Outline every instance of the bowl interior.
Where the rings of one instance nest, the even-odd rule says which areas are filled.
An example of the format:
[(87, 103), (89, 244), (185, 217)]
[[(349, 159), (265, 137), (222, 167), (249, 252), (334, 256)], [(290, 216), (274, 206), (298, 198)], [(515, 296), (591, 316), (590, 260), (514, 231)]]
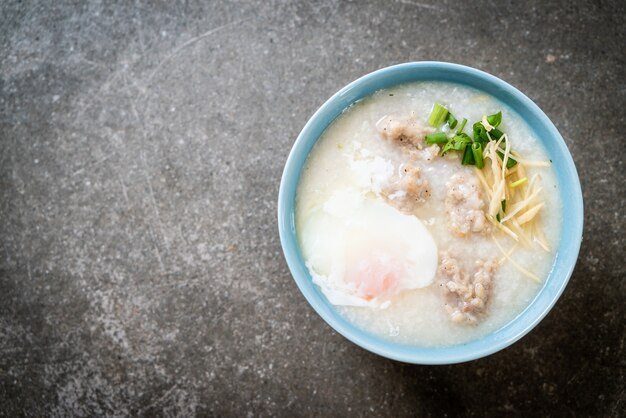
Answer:
[[(415, 62), (388, 67), (369, 74), (346, 86), (322, 105), (305, 126), (295, 142), (287, 161), (281, 181), (278, 206), (278, 220), (281, 242), (286, 259), (292, 274), (303, 295), (322, 318), (338, 332), (361, 347), (388, 358), (416, 364), (446, 364), (467, 361), (486, 356), (511, 344), (527, 333), (547, 314), (563, 291), (574, 268), (582, 239), (583, 213), (582, 195), (578, 176), (571, 156), (559, 132), (543, 112), (528, 98), (516, 89), (503, 81), (479, 70), (455, 64), (436, 62)], [(302, 168), (311, 149), (324, 131), (348, 106), (378, 90), (414, 81), (444, 81), (466, 85), (491, 95), (507, 105), (524, 119), (544, 146), (553, 163), (560, 187), (561, 198), (564, 203), (562, 232), (553, 267), (542, 288), (528, 307), (509, 323), (496, 331), (482, 338), (460, 345), (438, 348), (423, 348), (387, 341), (360, 329), (341, 316), (312, 282), (310, 275), (304, 264), (297, 240), (294, 219), (296, 192)]]

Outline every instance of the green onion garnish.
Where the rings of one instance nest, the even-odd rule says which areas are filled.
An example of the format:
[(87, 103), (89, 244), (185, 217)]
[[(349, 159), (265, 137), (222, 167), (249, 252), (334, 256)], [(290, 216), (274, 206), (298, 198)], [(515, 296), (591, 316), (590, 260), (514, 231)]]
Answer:
[(483, 149), (481, 144), (476, 142), (471, 145), (471, 148), (473, 155), (476, 167), (480, 169), (484, 168), (483, 153)]
[(447, 118), (447, 122), (450, 128), (453, 129), (456, 127), (458, 121), (457, 120), (451, 113), (448, 113)]
[(453, 140), (455, 141), (456, 145), (457, 146), (453, 149), (460, 150), (464, 146), (471, 143), (471, 138), (466, 134), (462, 133), (454, 136)]
[[(509, 155), (506, 163), (507, 169), (509, 169), (516, 165), (517, 163), (518, 162)], [(502, 151), (498, 150), (497, 153), (501, 160), (504, 158), (504, 154)]]
[[(486, 144), (490, 141), (501, 141), (506, 142), (503, 132), (496, 128), (502, 121), (502, 111), (488, 116), (484, 116), (482, 120), (473, 124), (472, 131), (473, 138), (462, 132), (468, 122), (467, 118), (463, 118), (460, 124), (456, 118), (441, 104), (435, 103), (428, 120), (429, 125), (438, 128), (446, 121), (450, 129), (455, 129), (458, 124), (456, 134), (453, 138), (449, 139), (445, 132), (439, 132), (426, 135), (426, 144), (444, 144), (441, 154), (442, 156), (451, 150), (460, 151), (462, 154), (462, 165), (475, 165), (481, 169), (484, 167), (483, 150)], [(506, 164), (507, 169), (510, 169), (516, 165), (517, 161), (509, 155)], [(511, 183), (511, 187), (516, 187), (528, 180), (521, 180)], [(504, 158), (504, 152), (497, 149), (497, 154), (501, 160)], [(503, 199), (502, 204), (502, 212), (504, 213), (506, 203)], [(491, 126), (489, 133), (484, 125)]]
[(457, 131), (457, 133), (462, 133), (463, 130), (467, 122), (467, 118), (463, 118), (463, 119)]
[(466, 146), (472, 142), (468, 135), (464, 134), (458, 134), (451, 139), (444, 147), (441, 154), (443, 157), (448, 151), (453, 150), (460, 151), (464, 151)]
[(448, 139), (447, 135), (443, 132), (437, 132), (430, 134), (426, 135), (425, 139), (427, 144), (438, 144), (447, 143)]
[(500, 214), (498, 214), (500, 213), (496, 214), (496, 219), (499, 223), (501, 219), (500, 217)]
[(510, 183), (510, 187), (513, 188), (517, 187), (523, 184), (528, 181), (528, 178), (526, 177), (523, 178), (518, 180), (514, 182)]
[(463, 155), (462, 161), (462, 165), (475, 165), (474, 154), (473, 156), (472, 147), (470, 146), (466, 146)]
[(499, 126), (502, 120), (502, 112), (499, 112), (493, 115), (487, 116), (487, 121), (491, 126), (495, 127)]
[(447, 116), (449, 112), (445, 107), (437, 103), (433, 107), (428, 122), (430, 126), (437, 128), (441, 126), (446, 120)]
[(489, 138), (487, 134), (486, 128), (483, 126), (481, 122), (476, 122), (473, 126), (473, 136), (474, 142), (478, 142), (482, 144), (489, 142)]
[[(493, 138), (491, 139), (499, 140), (502, 136), (504, 133), (496, 128), (493, 128), (489, 133), (489, 135)], [(503, 142), (505, 142), (504, 140)]]

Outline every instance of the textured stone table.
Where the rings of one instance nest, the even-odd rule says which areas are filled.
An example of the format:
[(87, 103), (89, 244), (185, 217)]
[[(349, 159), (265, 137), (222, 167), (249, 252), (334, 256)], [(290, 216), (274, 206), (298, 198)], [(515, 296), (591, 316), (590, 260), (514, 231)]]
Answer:
[[(626, 88), (625, 79), (626, 12), (624, 1), (433, 2), (421, 1), (205, 3), (199, 6), (186, 1), (76, 4), (58, 1), (6, 1), (0, 5), (0, 388), (0, 416), (394, 416), (626, 416), (624, 180)], [(507, 350), (473, 363), (441, 367), (413, 366), (390, 361), (364, 351), (333, 332), (306, 303), (291, 278), (281, 252), (275, 219), (277, 194), (283, 163), (298, 132), (319, 105), (344, 84), (379, 67), (411, 60), (445, 60), (470, 65), (495, 74), (526, 92), (553, 119), (572, 151), (582, 182), (586, 208), (584, 240), (579, 261), (569, 286), (552, 313), (529, 335)]]

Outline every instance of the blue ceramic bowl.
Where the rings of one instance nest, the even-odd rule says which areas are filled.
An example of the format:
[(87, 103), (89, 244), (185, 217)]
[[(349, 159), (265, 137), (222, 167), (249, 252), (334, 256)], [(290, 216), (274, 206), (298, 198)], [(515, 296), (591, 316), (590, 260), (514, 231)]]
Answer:
[[(554, 125), (535, 103), (515, 88), (494, 76), (466, 66), (440, 62), (413, 62), (387, 67), (364, 76), (343, 88), (322, 105), (305, 126), (295, 142), (285, 166), (280, 187), (278, 205), (278, 221), (281, 243), (290, 270), (299, 288), (309, 303), (324, 320), (338, 332), (354, 343), (370, 351), (391, 359), (418, 364), (448, 364), (474, 360), (501, 350), (521, 338), (540, 322), (554, 305), (562, 293), (572, 273), (578, 256), (583, 230), (583, 204), (580, 184), (573, 160), (561, 136)], [(564, 208), (562, 234), (553, 268), (539, 293), (526, 309), (505, 326), (479, 339), (464, 344), (438, 348), (423, 348), (391, 342), (366, 332), (351, 323), (339, 314), (314, 284), (305, 266), (297, 240), (294, 218), (296, 192), (303, 166), (308, 155), (315, 143), (329, 125), (348, 107), (378, 90), (416, 81), (446, 81), (468, 86), (492, 95), (515, 111), (525, 120), (546, 149), (551, 159), (559, 181), (562, 201), (567, 203)]]

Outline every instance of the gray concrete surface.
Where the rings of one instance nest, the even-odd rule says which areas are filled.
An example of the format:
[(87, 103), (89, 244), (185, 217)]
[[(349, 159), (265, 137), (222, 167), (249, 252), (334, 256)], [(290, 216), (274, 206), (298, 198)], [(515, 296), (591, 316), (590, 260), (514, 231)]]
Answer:
[[(0, 416), (544, 416), (626, 416), (625, 361), (624, 170), (626, 9), (623, 1), (434, 2), (410, 1), (322, 2), (245, 1), (192, 3), (187, 1), (127, 2), (4, 1), (0, 6), (0, 410)], [(572, 281), (555, 309), (531, 334), (504, 352), (467, 364), (439, 367), (412, 366), (383, 359), (358, 348), (331, 330), (309, 307), (294, 284), (282, 256), (275, 219), (277, 192), (284, 161), (299, 130), (322, 102), (347, 82), (380, 67), (412, 60), (444, 60), (470, 65), (495, 74), (526, 92), (553, 119), (571, 149), (581, 176), (586, 206), (584, 243)]]

